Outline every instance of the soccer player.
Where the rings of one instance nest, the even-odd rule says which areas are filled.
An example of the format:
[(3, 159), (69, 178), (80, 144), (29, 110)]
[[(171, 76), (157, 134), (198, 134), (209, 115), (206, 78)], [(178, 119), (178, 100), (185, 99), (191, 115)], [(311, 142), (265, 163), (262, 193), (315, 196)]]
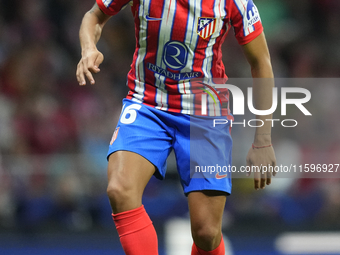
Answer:
[[(166, 159), (172, 149), (175, 151), (177, 166), (184, 192), (188, 199), (193, 241), (192, 255), (221, 255), (225, 253), (221, 230), (223, 213), (227, 195), (231, 194), (231, 180), (229, 175), (217, 173), (213, 178), (194, 178), (191, 172), (192, 165), (230, 165), (232, 142), (228, 126), (212, 128), (207, 116), (196, 114), (194, 77), (206, 81), (227, 78), (222, 61), (221, 46), (229, 30), (233, 28), (236, 37), (243, 50), (250, 65), (253, 78), (273, 78), (270, 58), (258, 10), (251, 0), (133, 0), (130, 4), (135, 23), (136, 48), (127, 82), (129, 89), (128, 95), (123, 101), (123, 109), (109, 147), (108, 158), (108, 195), (112, 208), (114, 221), (125, 253), (129, 255), (158, 255), (157, 235), (152, 223), (142, 204), (142, 196), (145, 187), (153, 174), (161, 180), (165, 175)], [(86, 85), (86, 78), (94, 85), (93, 74), (100, 72), (99, 66), (104, 58), (96, 46), (104, 26), (110, 17), (120, 11), (131, 0), (97, 0), (92, 9), (84, 15), (80, 30), (80, 39), (82, 56), (77, 68), (77, 79), (80, 85)], [(254, 141), (247, 154), (247, 166), (275, 165), (275, 155), (271, 143), (271, 123), (265, 121), (265, 125), (256, 128)], [(264, 83), (254, 83), (254, 104), (259, 111), (271, 108), (273, 81)], [(256, 173), (254, 179), (254, 186), (256, 190), (263, 188), (271, 183), (271, 173)], [(220, 118), (230, 118), (229, 111), (218, 107), (212, 111)], [(195, 139), (191, 139), (190, 126), (194, 127)], [(272, 117), (270, 116), (256, 116), (264, 120)], [(229, 98), (224, 94), (224, 100)]]

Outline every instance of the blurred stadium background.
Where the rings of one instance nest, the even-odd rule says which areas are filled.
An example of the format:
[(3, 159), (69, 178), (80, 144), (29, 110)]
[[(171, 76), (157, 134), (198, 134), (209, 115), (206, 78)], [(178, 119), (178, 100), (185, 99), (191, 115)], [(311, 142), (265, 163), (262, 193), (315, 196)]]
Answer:
[[(79, 87), (76, 81), (75, 72), (80, 56), (78, 33), (82, 15), (93, 6), (94, 0), (72, 0), (0, 0), (0, 254), (123, 254), (110, 215), (110, 209), (106, 195), (106, 150), (121, 109), (121, 100), (127, 93), (125, 82), (135, 45), (133, 20), (128, 8), (110, 20), (106, 26), (98, 46), (105, 58), (94, 86)], [(234, 179), (233, 194), (227, 201), (223, 231), (228, 241), (228, 254), (340, 254), (340, 179), (296, 179), (275, 179), (272, 186), (260, 192), (253, 192), (252, 179)], [(271, 54), (276, 77), (306, 78), (319, 78), (340, 77), (340, 0), (255, 0), (261, 14)], [(310, 87), (312, 98), (322, 102), (322, 106), (310, 104), (314, 117), (303, 123), (296, 129), (273, 129), (273, 139), (279, 163), (340, 163), (340, 132), (339, 83), (333, 83)], [(162, 182), (152, 179), (146, 190), (144, 204), (155, 224), (159, 237), (161, 255), (189, 254), (191, 240), (188, 231), (188, 208), (177, 178), (174, 160), (169, 158), (167, 179)], [(239, 47), (231, 32), (224, 46), (224, 63), (229, 77), (250, 77), (250, 71)], [(239, 131), (233, 129), (233, 136), (238, 145), (234, 150), (234, 164), (243, 165), (252, 136), (241, 136)]]

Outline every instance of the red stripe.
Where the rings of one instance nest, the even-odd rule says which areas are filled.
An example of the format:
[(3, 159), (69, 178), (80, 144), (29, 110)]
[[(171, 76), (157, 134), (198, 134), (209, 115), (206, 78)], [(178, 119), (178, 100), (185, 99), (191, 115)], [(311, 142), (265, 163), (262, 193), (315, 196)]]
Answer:
[(209, 32), (208, 37), (210, 37), (212, 33), (213, 21), (211, 21), (209, 25)]
[(209, 33), (210, 23), (205, 27), (204, 38), (208, 38), (207, 37)]

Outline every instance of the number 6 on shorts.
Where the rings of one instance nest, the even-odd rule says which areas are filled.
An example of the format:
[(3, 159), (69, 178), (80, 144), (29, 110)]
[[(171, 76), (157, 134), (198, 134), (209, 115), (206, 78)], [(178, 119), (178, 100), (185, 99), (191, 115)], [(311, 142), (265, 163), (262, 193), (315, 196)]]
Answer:
[[(141, 110), (139, 109), (143, 106), (139, 104), (133, 104), (128, 106), (124, 109), (120, 119), (120, 122), (124, 124), (129, 124), (133, 123), (136, 119), (137, 115), (137, 111), (135, 110)], [(122, 107), (124, 108), (124, 106)]]

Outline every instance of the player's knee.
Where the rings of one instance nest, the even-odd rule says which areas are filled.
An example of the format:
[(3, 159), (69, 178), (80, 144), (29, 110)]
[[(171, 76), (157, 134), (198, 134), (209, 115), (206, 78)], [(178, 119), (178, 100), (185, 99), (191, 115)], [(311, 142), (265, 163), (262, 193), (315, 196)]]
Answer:
[(216, 241), (216, 240), (221, 238), (221, 229), (218, 227), (210, 225), (201, 225), (197, 227), (194, 227), (192, 230), (192, 235), (195, 242), (195, 243), (204, 244), (204, 246), (208, 247), (209, 246), (213, 246)]
[(110, 181), (107, 188), (107, 194), (111, 203), (111, 204), (115, 204), (125, 202), (123, 201), (128, 201), (129, 197), (131, 197), (132, 190), (130, 186), (129, 188), (129, 185), (124, 184), (124, 182), (119, 182), (119, 180), (114, 180), (116, 181)]
[(110, 202), (114, 202), (121, 196), (120, 194), (122, 193), (121, 188), (115, 185), (111, 184), (110, 183), (107, 187), (107, 194), (109, 198)]

